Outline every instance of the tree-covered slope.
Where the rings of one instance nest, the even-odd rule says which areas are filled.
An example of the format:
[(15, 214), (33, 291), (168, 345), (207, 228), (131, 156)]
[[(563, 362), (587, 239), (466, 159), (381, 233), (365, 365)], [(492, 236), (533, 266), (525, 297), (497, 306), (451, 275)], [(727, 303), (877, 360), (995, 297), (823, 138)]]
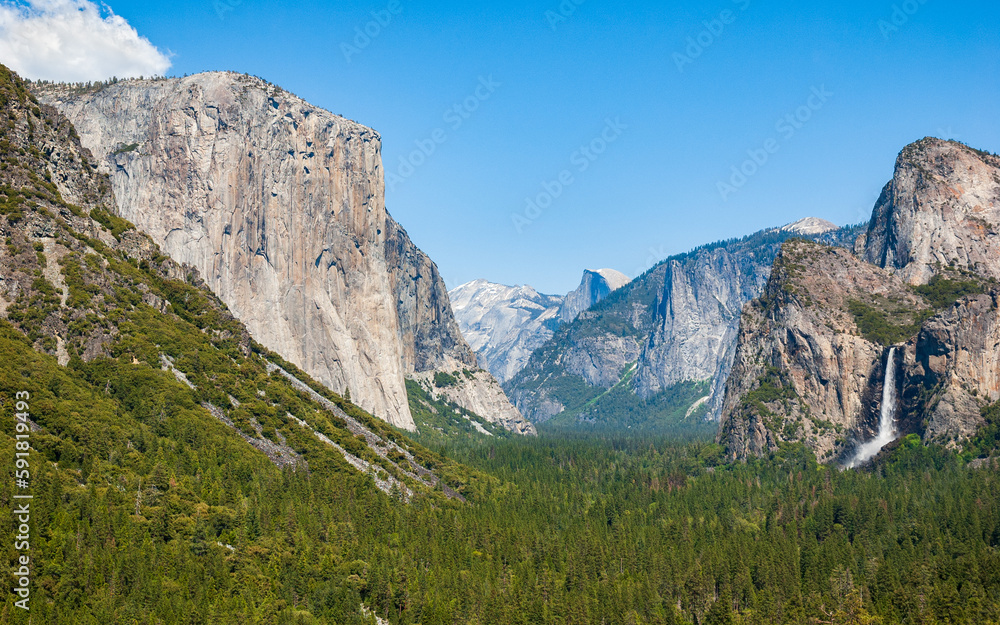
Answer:
[[(0, 502), (12, 507), (14, 494), (33, 493), (31, 622), (292, 622), (295, 612), (340, 623), (358, 620), (365, 565), (344, 559), (336, 542), (375, 530), (364, 518), (383, 515), (395, 505), (448, 505), (474, 492), (474, 474), (422, 448), (257, 345), (191, 269), (174, 264), (130, 224), (111, 215), (109, 188), (65, 119), (33, 99), (18, 78), (4, 69), (0, 72), (0, 230), (6, 242), (0, 254), (0, 442), (5, 450), (14, 450), (16, 398), (29, 397), (29, 483), (14, 489), (15, 456), (4, 450)], [(0, 521), (5, 553), (1, 571), (12, 580), (17, 524), (6, 514)], [(9, 597), (3, 608), (3, 622), (29, 622)]]
[[(644, 436), (626, 440), (495, 437), (488, 443), (441, 439), (440, 454), (415, 444), (248, 340), (245, 331), (191, 273), (162, 257), (129, 225), (99, 208), (110, 199), (66, 123), (31, 101), (15, 78), (0, 71), (0, 97), (9, 123), (0, 125), (3, 247), (0, 251), (4, 319), (0, 321), (0, 575), (14, 584), (20, 520), (10, 514), (15, 496), (30, 492), (30, 613), (15, 607), (16, 594), (4, 592), (0, 623), (43, 625), (109, 624), (338, 625), (384, 621), (396, 625), (678, 625), (846, 623), (1000, 624), (1000, 481), (996, 462), (998, 409), (984, 410), (985, 427), (963, 454), (905, 439), (868, 473), (824, 468), (802, 447), (787, 447), (766, 460), (725, 466), (720, 446), (703, 442), (673, 443)], [(15, 484), (17, 412), (27, 412), (29, 487)], [(440, 417), (442, 429), (470, 424), (445, 403), (424, 398), (422, 407)]]

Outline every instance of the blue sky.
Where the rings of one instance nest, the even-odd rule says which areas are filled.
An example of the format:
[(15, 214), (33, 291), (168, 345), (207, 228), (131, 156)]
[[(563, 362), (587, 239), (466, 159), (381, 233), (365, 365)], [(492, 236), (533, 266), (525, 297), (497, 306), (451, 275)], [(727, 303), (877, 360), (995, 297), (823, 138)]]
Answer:
[[(378, 129), (382, 133), (386, 171), (397, 176), (387, 194), (388, 209), (438, 264), (450, 288), (475, 277), (562, 293), (575, 287), (584, 268), (612, 267), (633, 276), (663, 257), (705, 243), (814, 215), (842, 224), (866, 221), (880, 188), (891, 176), (894, 159), (905, 144), (927, 135), (955, 138), (990, 151), (1000, 151), (1000, 10), (994, 2), (948, 3), (939, 1), (807, 3), (718, 0), (680, 3), (537, 0), (517, 3), (390, 0), (279, 3), (260, 0), (179, 0), (168, 3), (108, 0), (113, 10), (171, 58), (170, 75), (228, 69), (259, 75), (323, 107)], [(752, 175), (734, 178), (734, 166)]]

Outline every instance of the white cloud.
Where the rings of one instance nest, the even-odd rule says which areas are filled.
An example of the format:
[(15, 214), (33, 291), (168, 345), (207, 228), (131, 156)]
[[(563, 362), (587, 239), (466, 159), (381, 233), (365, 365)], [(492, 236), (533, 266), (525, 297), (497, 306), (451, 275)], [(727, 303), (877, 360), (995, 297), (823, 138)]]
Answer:
[(0, 0), (0, 62), (27, 78), (71, 82), (95, 81), (113, 77), (129, 77), (163, 75), (171, 65), (169, 58), (144, 37), (123, 18), (114, 14), (106, 4), (98, 5), (88, 0), (29, 0), (26, 4)]

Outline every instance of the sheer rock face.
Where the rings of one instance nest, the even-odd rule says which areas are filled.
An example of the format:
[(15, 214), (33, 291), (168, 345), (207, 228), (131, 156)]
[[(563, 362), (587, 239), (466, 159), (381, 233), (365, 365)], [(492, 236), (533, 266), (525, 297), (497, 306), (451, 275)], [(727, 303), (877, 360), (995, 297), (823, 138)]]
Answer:
[(458, 332), (438, 270), (385, 211), (380, 136), (375, 131), (322, 110), (262, 80), (231, 73), (210, 73), (179, 79), (122, 82), (91, 93), (78, 94), (52, 87), (40, 95), (71, 118), (81, 137), (110, 174), (120, 214), (148, 232), (174, 260), (194, 266), (259, 341), (341, 394), (349, 389), (354, 401), (380, 418), (405, 429), (414, 429), (403, 382), (406, 375), (434, 368), (450, 369), (474, 364), (473, 354)]
[(970, 270), (984, 277), (1000, 278), (1000, 257), (997, 252), (1000, 241), (1000, 158), (970, 148), (959, 143), (928, 138), (907, 146), (898, 158), (893, 179), (884, 189), (875, 209), (867, 235), (858, 241), (859, 254), (868, 262), (894, 270), (905, 280), (913, 284), (924, 284), (943, 267), (952, 266)]
[(397, 307), (404, 368), (407, 373), (433, 371), (452, 371), (458, 368), (477, 368), (477, 358), (463, 337), (452, 311), (449, 296), (438, 269), (431, 259), (414, 245), (403, 228), (387, 215), (386, 224), (386, 260), (390, 268), (389, 279)]
[(559, 313), (559, 317), (562, 322), (567, 323), (574, 321), (583, 311), (587, 310), (604, 299), (614, 291), (624, 286), (630, 281), (628, 277), (618, 271), (610, 269), (603, 269), (599, 270), (585, 270), (581, 283), (577, 289), (567, 295), (563, 301)]
[[(848, 303), (856, 300), (906, 311), (909, 316), (928, 307), (903, 281), (884, 270), (859, 260), (846, 250), (802, 241), (790, 241), (783, 246), (764, 295), (744, 308), (734, 365), (726, 387), (719, 437), (731, 459), (741, 459), (775, 450), (778, 442), (807, 442), (821, 459), (837, 458), (852, 449), (855, 442), (869, 438), (877, 427), (887, 348), (861, 337)], [(762, 388), (778, 388), (778, 393), (755, 392)]]
[[(966, 297), (925, 323), (918, 337), (907, 346), (904, 389), (904, 410), (926, 418), (925, 439), (951, 444), (970, 438), (982, 424), (981, 407), (1000, 400), (1000, 291), (994, 290), (986, 294)], [(931, 388), (935, 392), (928, 398), (919, 391)]]
[[(786, 243), (764, 296), (745, 307), (735, 362), (726, 389), (719, 438), (731, 460), (763, 455), (776, 449), (779, 442), (805, 442), (822, 461), (843, 460), (850, 456), (857, 444), (874, 436), (878, 427), (889, 348), (861, 336), (849, 303), (856, 300), (887, 311), (890, 324), (908, 325), (931, 306), (901, 278), (841, 250), (798, 242)], [(1000, 399), (1000, 290), (967, 297), (926, 320), (916, 335), (896, 347), (899, 434), (920, 433), (924, 439), (952, 445), (970, 438), (982, 424), (981, 408)], [(764, 386), (778, 388), (776, 393), (758, 392)]]
[(482, 360), (485, 367), (502, 382), (508, 381), (526, 365), (533, 352), (551, 338), (560, 325), (574, 321), (580, 314), (598, 303), (629, 282), (628, 276), (611, 269), (585, 270), (579, 287), (565, 297), (541, 294), (529, 286), (510, 287), (479, 280), (458, 287), (450, 293), (452, 304), (462, 332)]
[(630, 390), (646, 401), (684, 382), (712, 381), (707, 418), (719, 419), (727, 379), (735, 352), (741, 312), (744, 304), (762, 293), (783, 241), (798, 235), (837, 245), (853, 245), (858, 231), (854, 228), (839, 229), (822, 220), (809, 218), (784, 227), (765, 230), (741, 239), (712, 244), (666, 260), (612, 294), (570, 324), (560, 327), (553, 337), (533, 354), (524, 368), (504, 385), (517, 407), (532, 421), (541, 422), (571, 408), (572, 395), (562, 389), (584, 385), (606, 389), (620, 382), (634, 362), (635, 374)]
[[(785, 243), (764, 296), (748, 305), (743, 314), (735, 363), (727, 385), (719, 437), (732, 459), (765, 454), (781, 441), (801, 441), (813, 448), (822, 459), (843, 459), (857, 443), (871, 437), (877, 427), (888, 348), (861, 337), (851, 302), (861, 302), (878, 313), (886, 324), (910, 328), (914, 334), (897, 346), (898, 431), (951, 445), (961, 444), (982, 425), (981, 408), (1000, 399), (1000, 293), (993, 282), (1000, 274), (1000, 248), (995, 226), (1000, 222), (1000, 158), (951, 142), (927, 139), (905, 148), (897, 161), (896, 173), (877, 203), (867, 234), (857, 240), (856, 254), (801, 242)], [(935, 274), (952, 279), (979, 279), (988, 293), (963, 297), (951, 306), (936, 310), (912, 286), (930, 283)]]
[(716, 249), (685, 261), (669, 261), (663, 290), (656, 304), (655, 317), (656, 327), (643, 348), (636, 378), (637, 394), (649, 398), (684, 381), (714, 380), (708, 414), (717, 416), (721, 407), (725, 380), (728, 376), (734, 353), (741, 311), (744, 304), (762, 293), (769, 274), (769, 263), (778, 248), (774, 243), (775, 252), (763, 255), (763, 260), (741, 250)]

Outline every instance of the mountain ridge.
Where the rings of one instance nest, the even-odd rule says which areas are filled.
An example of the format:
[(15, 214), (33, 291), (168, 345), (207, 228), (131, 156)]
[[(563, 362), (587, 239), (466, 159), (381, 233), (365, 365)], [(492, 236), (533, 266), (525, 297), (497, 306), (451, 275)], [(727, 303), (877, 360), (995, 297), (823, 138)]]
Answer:
[(628, 277), (613, 269), (588, 270), (584, 271), (579, 287), (565, 296), (541, 294), (528, 285), (511, 287), (479, 279), (462, 285), (449, 292), (460, 329), (487, 369), (503, 384), (518, 372), (530, 358), (531, 353), (546, 341), (561, 324), (575, 320), (580, 314), (629, 282)]
[[(509, 397), (528, 419), (540, 424), (568, 410), (588, 422), (600, 422), (602, 412), (623, 427), (644, 419), (641, 414), (654, 406), (662, 417), (679, 414), (683, 418), (692, 404), (702, 400), (704, 395), (690, 397), (691, 390), (708, 383), (704, 412), (697, 417), (715, 419), (721, 410), (725, 379), (735, 350), (739, 318), (743, 305), (762, 291), (781, 242), (800, 235), (777, 226), (747, 236), (703, 245), (662, 261), (603, 300), (572, 323), (560, 327), (549, 341), (535, 351), (524, 370), (504, 385)], [(860, 227), (855, 226), (810, 236), (840, 245), (852, 245)], [(622, 382), (629, 375), (628, 393), (605, 406), (590, 403)], [(684, 407), (661, 401), (668, 397), (685, 402)]]
[(844, 462), (859, 445), (875, 436), (889, 353), (895, 355), (898, 414), (892, 416), (900, 436), (917, 435), (921, 440), (962, 447), (985, 422), (984, 411), (1000, 398), (1000, 318), (998, 314), (1000, 263), (1000, 158), (955, 142), (926, 138), (902, 149), (894, 173), (875, 206), (870, 224), (851, 252), (797, 242), (784, 243), (764, 296), (748, 305), (741, 325), (736, 367), (728, 382), (718, 438), (732, 460), (767, 455), (786, 442), (803, 442), (825, 462)]
[[(57, 85), (36, 86), (39, 96), (66, 113), (113, 183), (118, 213), (152, 235), (170, 256), (198, 268), (209, 285), (249, 327), (254, 337), (338, 392), (346, 393), (377, 416), (407, 430), (415, 430), (404, 380), (421, 374), (477, 368), (475, 356), (459, 332), (438, 267), (418, 249), (385, 209), (380, 134), (368, 128), (334, 115), (259, 79), (225, 71), (176, 79), (130, 80), (83, 91)], [(489, 379), (481, 376), (461, 379), (468, 396), (494, 397)], [(496, 412), (485, 419), (524, 424), (513, 405), (492, 401)]]

